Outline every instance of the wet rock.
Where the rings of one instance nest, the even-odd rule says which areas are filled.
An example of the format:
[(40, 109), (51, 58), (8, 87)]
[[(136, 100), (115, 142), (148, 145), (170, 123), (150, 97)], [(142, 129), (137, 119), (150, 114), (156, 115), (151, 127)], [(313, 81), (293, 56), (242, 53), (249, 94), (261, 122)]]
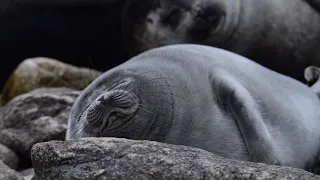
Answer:
[(77, 90), (81, 90), (88, 86), (93, 80), (102, 73), (95, 70), (85, 68), (81, 68), (64, 63), (57, 60), (43, 57), (39, 57), (37, 58), (33, 58), (27, 59), (20, 64), (13, 73), (8, 80), (3, 90), (1, 98), (2, 100), (2, 105), (10, 101), (10, 100), (18, 95), (22, 94), (41, 87), (66, 87), (71, 88)]
[[(32, 91), (29, 93), (18, 96), (11, 101), (5, 106), (0, 109), (0, 142), (14, 151), (18, 155), (20, 162), (27, 166), (30, 159), (30, 150), (33, 145), (38, 142), (42, 142), (52, 140), (64, 140), (67, 126), (67, 121), (71, 107), (79, 94), (79, 92), (66, 88), (41, 88)], [(29, 168), (23, 166), (19, 168)]]
[(34, 145), (32, 149), (32, 160), (37, 177), (41, 179), (51, 180), (62, 179), (93, 180), (124, 179), (149, 179), (147, 180), (174, 179), (194, 180), (201, 179), (230, 180), (230, 179), (281, 180), (289, 179), (292, 180), (320, 180), (319, 176), (312, 174), (300, 169), (245, 162), (227, 159), (199, 149), (184, 146), (180, 146), (148, 141), (137, 141), (125, 139), (111, 138), (82, 138), (84, 139), (61, 141), (53, 141)]
[(16, 154), (11, 150), (7, 147), (1, 144), (0, 145), (0, 161), (1, 161), (12, 169), (16, 169), (18, 168), (18, 164), (19, 160)]
[(17, 172), (15, 170), (11, 169), (1, 161), (0, 162), (0, 180), (24, 180), (24, 178)]

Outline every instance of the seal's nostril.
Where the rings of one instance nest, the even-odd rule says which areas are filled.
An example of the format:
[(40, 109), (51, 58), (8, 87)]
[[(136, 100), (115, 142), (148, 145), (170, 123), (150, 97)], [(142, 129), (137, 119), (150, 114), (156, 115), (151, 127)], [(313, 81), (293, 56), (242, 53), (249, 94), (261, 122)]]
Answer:
[(103, 104), (105, 104), (106, 100), (105, 102), (104, 95), (100, 97), (97, 101)]

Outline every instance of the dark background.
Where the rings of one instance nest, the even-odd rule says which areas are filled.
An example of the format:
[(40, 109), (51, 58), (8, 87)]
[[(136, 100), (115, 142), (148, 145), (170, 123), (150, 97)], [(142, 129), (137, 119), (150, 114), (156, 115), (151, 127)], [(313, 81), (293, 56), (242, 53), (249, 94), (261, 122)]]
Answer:
[(1, 90), (5, 82), (16, 66), (26, 58), (41, 56), (53, 58), (79, 66), (93, 68), (97, 69), (101, 71), (105, 71), (127, 60), (128, 56), (124, 49), (121, 32), (121, 15), (125, 0), (113, 0), (116, 2), (111, 3), (107, 0), (96, 1), (92, 0), (83, 0), (79, 3), (67, 2), (68, 0), (63, 1), (59, 0), (55, 3), (54, 0), (43, 0), (41, 3), (37, 2), (30, 2), (33, 0), (24, 0), (8, 1), (0, 1), (0, 57), (1, 63), (0, 68), (1, 72), (0, 81)]

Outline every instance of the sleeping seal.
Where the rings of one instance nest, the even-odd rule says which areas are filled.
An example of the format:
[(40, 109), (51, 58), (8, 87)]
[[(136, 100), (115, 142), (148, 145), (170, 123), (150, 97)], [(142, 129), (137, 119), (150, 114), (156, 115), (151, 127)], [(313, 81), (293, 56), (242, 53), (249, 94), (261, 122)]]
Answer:
[(303, 82), (303, 72), (306, 67), (312, 65), (320, 66), (320, 0), (205, 0), (150, 0), (146, 2), (145, 0), (128, 0), (125, 6), (123, 17), (123, 31), (126, 47), (132, 56), (149, 49), (165, 45), (186, 43), (191, 44), (202, 44), (217, 47), (231, 51), (244, 56), (280, 73), (290, 76)]
[(249, 161), (283, 165), (306, 169), (311, 171), (320, 146), (320, 110), (320, 102), (314, 92), (307, 86), (298, 81), (268, 69), (252, 61), (234, 53), (212, 47), (200, 45), (185, 45), (171, 45), (149, 50), (106, 72), (90, 84), (80, 95), (73, 106), (70, 114), (66, 139), (71, 139), (83, 137), (112, 137), (150, 140), (197, 147), (228, 158)]

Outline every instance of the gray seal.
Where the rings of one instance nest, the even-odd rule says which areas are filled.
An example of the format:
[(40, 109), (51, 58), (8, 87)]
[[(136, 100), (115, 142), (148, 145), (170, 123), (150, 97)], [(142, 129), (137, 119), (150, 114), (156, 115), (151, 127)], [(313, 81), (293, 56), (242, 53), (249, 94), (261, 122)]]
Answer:
[(306, 85), (294, 79), (268, 69), (244, 57), (228, 51), (208, 46), (180, 44), (162, 47), (149, 50), (106, 72), (95, 80), (79, 96), (72, 108), (68, 124), (66, 139), (74, 139), (84, 137), (112, 137), (149, 140), (200, 148), (228, 158), (249, 161), (288, 166), (306, 169), (312, 171), (319, 148), (320, 142), (320, 110), (320, 102), (314, 92)]
[(244, 56), (280, 73), (290, 76), (301, 81), (304, 81), (303, 75), (304, 69), (311, 65), (320, 66), (320, 0), (149, 0), (147, 4), (145, 0), (128, 0), (125, 6), (123, 17), (123, 31), (126, 48), (132, 55), (136, 55), (146, 50), (166, 45), (186, 43), (189, 44), (202, 44), (216, 47), (228, 50)]

